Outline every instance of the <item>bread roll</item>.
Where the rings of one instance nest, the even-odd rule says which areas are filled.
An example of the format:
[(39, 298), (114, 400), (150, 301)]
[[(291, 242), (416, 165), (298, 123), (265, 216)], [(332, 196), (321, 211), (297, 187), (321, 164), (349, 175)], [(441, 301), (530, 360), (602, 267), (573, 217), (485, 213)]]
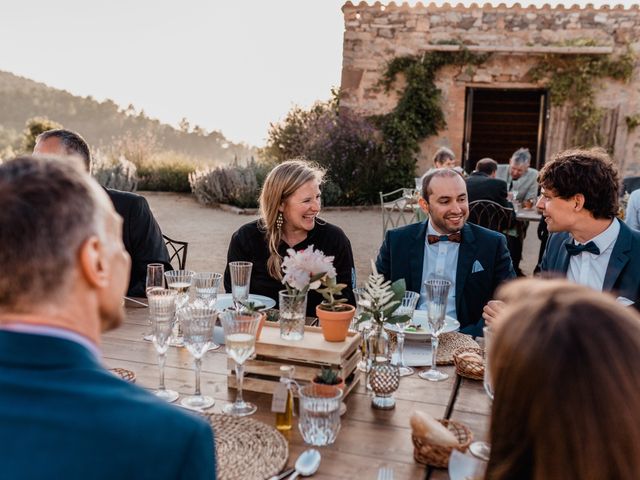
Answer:
[(455, 435), (433, 417), (422, 411), (414, 411), (410, 418), (410, 422), (413, 434), (420, 437), (424, 437), (428, 442), (437, 445), (449, 447), (460, 445)]
[(483, 360), (482, 356), (477, 353), (473, 352), (463, 352), (458, 355), (458, 359), (464, 360), (471, 363), (483, 364)]

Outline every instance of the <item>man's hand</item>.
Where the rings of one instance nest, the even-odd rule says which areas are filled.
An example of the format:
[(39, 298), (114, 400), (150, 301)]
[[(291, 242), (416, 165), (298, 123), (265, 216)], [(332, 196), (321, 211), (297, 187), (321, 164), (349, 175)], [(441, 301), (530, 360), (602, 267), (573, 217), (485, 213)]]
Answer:
[(484, 320), (486, 325), (490, 327), (495, 328), (502, 322), (502, 313), (507, 305), (503, 301), (495, 300), (490, 300), (483, 308), (483, 312), (482, 316)]

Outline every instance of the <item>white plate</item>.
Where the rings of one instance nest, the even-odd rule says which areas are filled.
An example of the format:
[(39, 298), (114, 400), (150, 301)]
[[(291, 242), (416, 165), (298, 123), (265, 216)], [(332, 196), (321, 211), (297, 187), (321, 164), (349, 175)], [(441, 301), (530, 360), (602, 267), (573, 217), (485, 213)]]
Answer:
[[(411, 323), (413, 325), (419, 325), (423, 328), (416, 332), (405, 332), (405, 338), (408, 340), (426, 340), (430, 338), (430, 333), (431, 331), (428, 325), (427, 318), (427, 314), (426, 310), (415, 310)], [(460, 325), (458, 321), (450, 316), (445, 316), (445, 326), (441, 333), (446, 333), (456, 331), (459, 329)], [(398, 332), (398, 326), (390, 324), (385, 324), (386, 329), (393, 332)]]
[[(276, 304), (275, 300), (265, 296), (254, 294), (249, 294), (248, 301), (255, 303), (258, 309), (267, 308), (273, 308)], [(227, 293), (217, 295), (217, 300), (215, 304), (215, 308), (221, 311), (233, 306), (232, 294)]]

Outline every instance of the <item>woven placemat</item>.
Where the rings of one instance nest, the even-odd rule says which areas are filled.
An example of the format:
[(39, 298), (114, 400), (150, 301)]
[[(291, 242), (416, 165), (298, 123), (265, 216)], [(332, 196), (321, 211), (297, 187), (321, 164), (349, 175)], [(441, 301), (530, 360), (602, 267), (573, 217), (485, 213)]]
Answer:
[(236, 417), (220, 414), (207, 414), (208, 419), (213, 428), (215, 440), (217, 469), (217, 479), (222, 480), (262, 480), (276, 474), (282, 470), (286, 464), (289, 454), (287, 441), (276, 429), (256, 420), (246, 417)]
[(468, 335), (456, 332), (452, 332), (448, 333), (444, 333), (439, 336), (439, 343), (437, 355), (437, 365), (453, 365), (454, 361), (453, 356), (455, 351), (462, 347), (474, 347), (479, 348), (479, 344)]
[(110, 371), (110, 372), (126, 381), (131, 383), (135, 383), (136, 379), (136, 375), (133, 371), (123, 368), (113, 368), (108, 370)]

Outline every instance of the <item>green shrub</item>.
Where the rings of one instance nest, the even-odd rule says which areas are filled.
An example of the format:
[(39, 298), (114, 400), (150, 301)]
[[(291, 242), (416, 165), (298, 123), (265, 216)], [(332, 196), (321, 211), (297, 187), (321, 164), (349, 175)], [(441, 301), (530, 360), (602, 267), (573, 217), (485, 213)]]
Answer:
[(252, 160), (247, 166), (234, 165), (198, 170), (191, 174), (189, 178), (191, 189), (198, 201), (204, 204), (217, 204), (221, 203), (234, 205), (243, 208), (253, 208), (257, 206), (261, 186), (270, 168), (266, 165)]
[(135, 191), (138, 183), (137, 170), (135, 165), (123, 156), (115, 158), (110, 157), (100, 151), (96, 151), (92, 157), (91, 172), (94, 177), (102, 186), (123, 191)]
[(163, 152), (154, 154), (139, 165), (138, 166), (138, 172), (139, 182), (138, 186), (139, 190), (182, 192), (190, 192), (189, 175), (194, 172), (199, 165), (198, 162), (187, 156), (173, 152)]

